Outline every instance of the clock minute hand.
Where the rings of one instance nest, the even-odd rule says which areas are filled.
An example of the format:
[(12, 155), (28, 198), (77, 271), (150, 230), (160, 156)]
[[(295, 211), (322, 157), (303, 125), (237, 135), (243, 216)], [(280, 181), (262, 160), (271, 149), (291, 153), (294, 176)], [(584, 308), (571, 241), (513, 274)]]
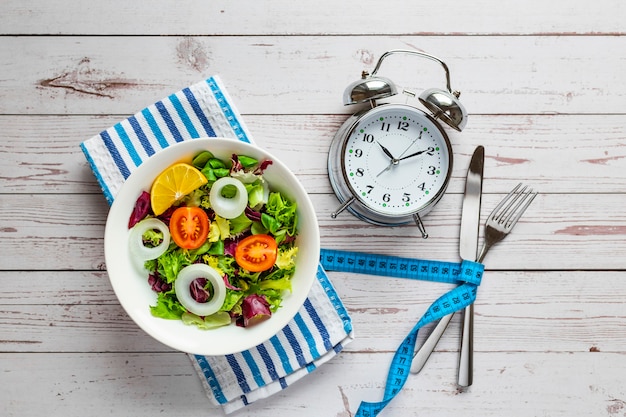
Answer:
[(422, 150), (406, 156), (399, 158), (398, 161), (401, 161), (409, 158), (414, 157), (429, 151), (432, 148), (427, 148), (429, 149)]

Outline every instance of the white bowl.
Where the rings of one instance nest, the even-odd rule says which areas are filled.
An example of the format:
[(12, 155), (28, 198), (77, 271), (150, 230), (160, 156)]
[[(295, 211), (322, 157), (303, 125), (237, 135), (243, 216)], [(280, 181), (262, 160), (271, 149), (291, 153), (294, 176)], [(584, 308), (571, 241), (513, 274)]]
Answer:
[[(170, 347), (184, 352), (202, 355), (223, 355), (244, 351), (265, 342), (280, 331), (295, 316), (307, 297), (316, 275), (320, 252), (318, 223), (313, 206), (305, 190), (291, 171), (278, 159), (256, 146), (232, 139), (212, 138), (201, 138), (178, 143), (156, 153), (139, 166), (122, 186), (109, 212), (105, 232), (105, 256), (108, 274), (115, 293), (123, 307), (136, 324), (155, 339)], [(296, 272), (292, 279), (292, 293), (286, 292), (281, 307), (270, 319), (247, 328), (238, 327), (234, 324), (211, 330), (201, 330), (195, 326), (185, 325), (179, 320), (169, 320), (152, 317), (149, 306), (156, 304), (156, 294), (147, 282), (147, 273), (138, 269), (136, 260), (131, 258), (128, 247), (128, 221), (137, 199), (142, 191), (149, 191), (152, 183), (159, 173), (176, 162), (191, 162), (192, 157), (204, 150), (209, 150), (217, 157), (228, 160), (233, 153), (251, 156), (259, 160), (270, 158), (273, 162), (263, 174), (272, 189), (279, 191), (297, 203), (298, 219), (298, 236), (295, 242), (299, 248), (296, 263)]]

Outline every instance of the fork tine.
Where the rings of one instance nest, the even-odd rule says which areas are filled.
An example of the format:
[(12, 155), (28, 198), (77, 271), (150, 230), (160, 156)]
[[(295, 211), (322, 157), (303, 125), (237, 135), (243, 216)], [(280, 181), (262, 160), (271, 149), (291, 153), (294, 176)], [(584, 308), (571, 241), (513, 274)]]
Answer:
[[(504, 225), (514, 213), (519, 205), (520, 198), (523, 198), (525, 190), (529, 187), (525, 186), (516, 193), (511, 192), (507, 195), (508, 203), (505, 208), (502, 212), (499, 217), (499, 222)], [(514, 193), (514, 195), (511, 199), (511, 197)]]
[(507, 218), (506, 227), (511, 228), (514, 226), (532, 202), (537, 195), (537, 192), (533, 192), (531, 188), (524, 196), (519, 202), (511, 214), (515, 213), (515, 215), (510, 219)]
[[(500, 209), (505, 205), (518, 189), (521, 187), (522, 183), (520, 183), (510, 191), (508, 195), (504, 197), (492, 211), (489, 217), (495, 219), (504, 213), (500, 213)], [(505, 214), (506, 210), (505, 208), (504, 212)]]
[[(498, 217), (501, 224), (506, 224), (511, 216), (515, 213), (516, 210), (519, 205), (519, 201), (524, 195), (524, 193), (528, 187), (524, 186), (517, 194), (515, 191), (510, 192), (508, 196), (507, 194), (506, 200), (510, 200), (502, 212)], [(516, 186), (513, 190), (517, 190), (521, 184), (519, 184), (517, 188)]]

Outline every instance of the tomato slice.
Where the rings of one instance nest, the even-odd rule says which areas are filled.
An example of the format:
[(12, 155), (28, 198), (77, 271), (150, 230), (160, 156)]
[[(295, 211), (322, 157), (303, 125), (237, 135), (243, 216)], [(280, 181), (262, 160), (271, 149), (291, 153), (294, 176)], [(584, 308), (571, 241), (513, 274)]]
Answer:
[(205, 211), (198, 207), (178, 207), (172, 214), (169, 226), (171, 237), (178, 246), (185, 249), (196, 249), (203, 245), (206, 241), (209, 233), (210, 227), (209, 219)]
[(277, 255), (277, 244), (274, 238), (265, 234), (257, 234), (245, 238), (239, 242), (235, 250), (235, 259), (238, 265), (251, 272), (260, 272), (272, 268), (276, 261)]

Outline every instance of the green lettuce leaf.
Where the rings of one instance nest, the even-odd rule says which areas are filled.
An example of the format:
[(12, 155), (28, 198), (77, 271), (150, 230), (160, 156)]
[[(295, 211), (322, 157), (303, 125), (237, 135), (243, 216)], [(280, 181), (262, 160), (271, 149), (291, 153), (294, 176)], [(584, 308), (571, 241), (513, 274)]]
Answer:
[(186, 312), (186, 311), (178, 301), (175, 296), (173, 292), (169, 292), (165, 293), (158, 293), (157, 298), (157, 302), (155, 306), (150, 306), (150, 310), (152, 315), (156, 317), (173, 320), (177, 320), (181, 319), (182, 314)]

